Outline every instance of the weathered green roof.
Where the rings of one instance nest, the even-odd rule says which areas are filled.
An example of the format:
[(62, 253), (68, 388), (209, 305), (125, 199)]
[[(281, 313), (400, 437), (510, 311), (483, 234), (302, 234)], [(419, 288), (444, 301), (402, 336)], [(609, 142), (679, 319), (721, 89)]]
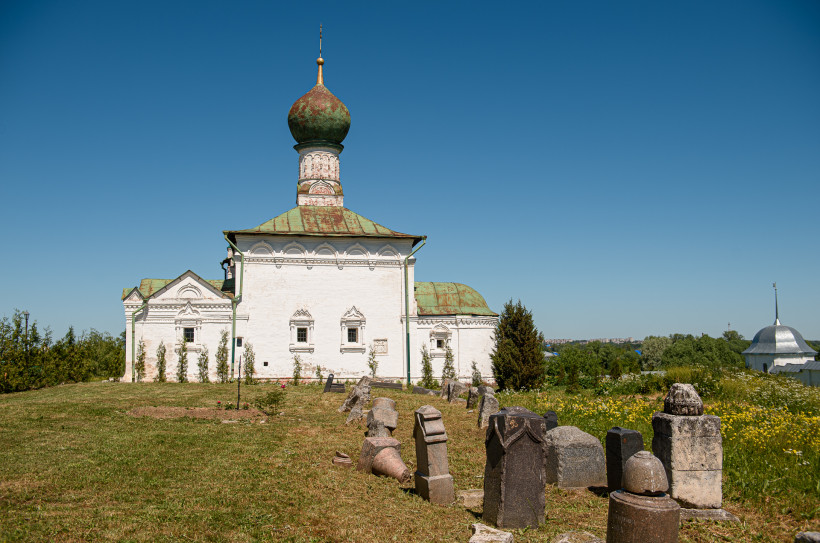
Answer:
[(495, 312), (489, 309), (485, 300), (477, 291), (470, 287), (459, 283), (441, 282), (415, 282), (414, 294), (417, 304), (419, 315), (471, 315), (498, 316)]
[[(147, 299), (176, 279), (156, 279), (146, 278), (141, 280), (138, 289), (143, 298)], [(233, 295), (234, 282), (232, 279), (227, 281), (221, 280), (203, 280), (218, 290), (229, 296)], [(132, 291), (134, 287), (123, 289), (122, 299), (124, 300)]]
[(297, 206), (284, 213), (265, 222), (254, 228), (242, 230), (232, 230), (223, 232), (235, 240), (236, 234), (295, 235), (302, 236), (403, 238), (413, 240), (413, 245), (422, 240), (423, 236), (400, 233), (376, 223), (346, 208), (329, 206)]

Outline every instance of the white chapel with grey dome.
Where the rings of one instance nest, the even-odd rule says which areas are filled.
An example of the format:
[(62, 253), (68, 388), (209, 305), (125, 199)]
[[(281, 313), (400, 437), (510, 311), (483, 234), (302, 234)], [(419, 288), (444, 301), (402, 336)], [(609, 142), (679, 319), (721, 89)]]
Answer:
[(775, 284), (775, 319), (774, 324), (762, 328), (754, 337), (750, 346), (742, 353), (746, 360), (746, 367), (767, 373), (775, 374), (780, 373), (796, 378), (807, 385), (820, 386), (820, 361), (813, 360), (817, 352), (808, 345), (799, 331), (791, 327), (780, 324), (776, 285)]

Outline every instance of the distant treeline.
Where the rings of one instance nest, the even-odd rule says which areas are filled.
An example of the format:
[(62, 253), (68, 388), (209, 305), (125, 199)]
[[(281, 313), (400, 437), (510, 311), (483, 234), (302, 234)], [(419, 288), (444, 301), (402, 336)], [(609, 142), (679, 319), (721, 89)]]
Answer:
[(88, 381), (97, 378), (119, 377), (123, 374), (125, 363), (125, 332), (118, 337), (92, 329), (77, 337), (72, 326), (63, 338), (55, 342), (52, 338), (51, 331), (47, 329), (43, 332), (39, 330), (36, 321), (30, 322), (27, 335), (23, 315), (16, 310), (11, 320), (5, 317), (0, 321), (0, 393), (29, 390), (69, 382)]
[(675, 334), (668, 336), (648, 336), (640, 345), (603, 343), (595, 341), (583, 345), (568, 344), (557, 347), (558, 356), (549, 357), (547, 364), (548, 380), (557, 385), (566, 385), (573, 388), (596, 388), (607, 374), (612, 380), (616, 380), (623, 375), (643, 371), (665, 370), (670, 368), (695, 366), (711, 370), (726, 368), (743, 368), (746, 362), (741, 354), (751, 343), (735, 331), (728, 331), (720, 338), (713, 338), (707, 335), (696, 337), (692, 335)]

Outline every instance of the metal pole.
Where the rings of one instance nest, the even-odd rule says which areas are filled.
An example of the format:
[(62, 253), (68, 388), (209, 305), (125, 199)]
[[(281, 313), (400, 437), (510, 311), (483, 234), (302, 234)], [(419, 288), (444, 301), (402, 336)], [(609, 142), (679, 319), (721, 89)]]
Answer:
[(237, 387), (237, 401), (236, 410), (239, 410), (240, 398), (241, 376), (242, 361), (242, 357), (240, 354), (238, 370)]
[(26, 371), (28, 371), (29, 359), (29, 349), (28, 334), (29, 312), (24, 310), (23, 314), (25, 318), (25, 336), (26, 358)]

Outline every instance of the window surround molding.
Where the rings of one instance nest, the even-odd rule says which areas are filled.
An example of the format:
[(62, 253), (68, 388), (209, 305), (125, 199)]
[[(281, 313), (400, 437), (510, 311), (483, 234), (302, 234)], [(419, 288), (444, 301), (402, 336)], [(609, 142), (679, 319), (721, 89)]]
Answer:
[[(314, 345), (314, 319), (307, 309), (300, 308), (294, 312), (290, 320), (290, 337), (289, 352), (302, 352), (313, 353), (315, 348)], [(297, 342), (297, 328), (307, 328), (307, 342)]]
[[(443, 358), (446, 353), (446, 348), (450, 343), (452, 332), (445, 324), (437, 324), (430, 332), (429, 350), (432, 358)], [(443, 341), (444, 348), (438, 348), (436, 343), (440, 340)]]
[[(175, 347), (181, 343), (185, 343), (187, 352), (199, 352), (202, 347), (201, 339), (202, 337), (202, 317), (199, 311), (194, 308), (190, 302), (187, 302), (183, 309), (177, 314), (174, 320), (175, 330), (175, 336), (177, 340)], [(194, 332), (194, 342), (186, 342), (185, 337), (185, 328), (192, 328)]]
[[(342, 317), (340, 321), (341, 337), (340, 352), (344, 353), (351, 352), (363, 353), (366, 351), (365, 334), (365, 330), (366, 320), (363, 314), (353, 305)], [(348, 342), (348, 328), (357, 328), (357, 342)]]

